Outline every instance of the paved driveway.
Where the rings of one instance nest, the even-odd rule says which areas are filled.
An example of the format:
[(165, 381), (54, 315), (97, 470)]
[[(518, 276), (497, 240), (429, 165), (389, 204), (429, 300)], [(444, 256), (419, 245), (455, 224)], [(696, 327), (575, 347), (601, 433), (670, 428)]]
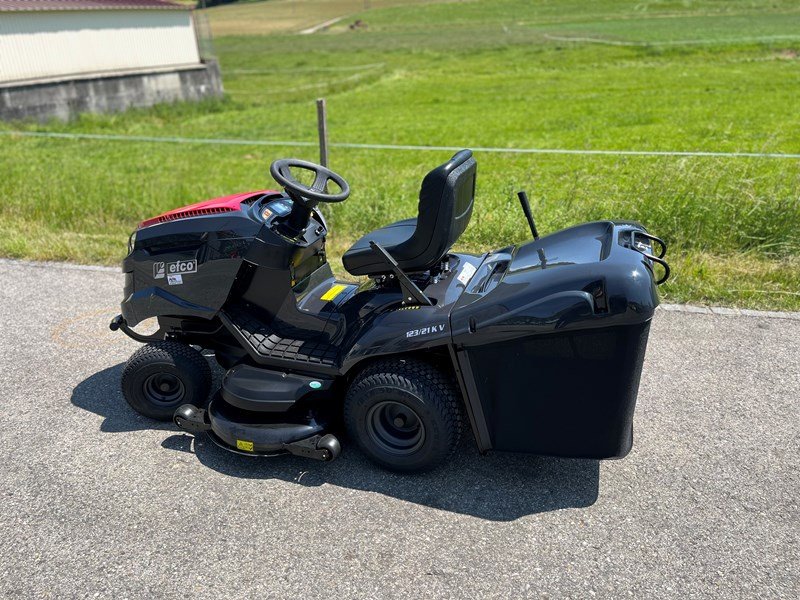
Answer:
[(636, 416), (634, 449), (626, 459), (604, 463), (496, 454), (482, 457), (470, 446), (449, 466), (425, 476), (399, 476), (376, 469), (345, 443), (342, 459), (328, 465), (290, 457), (267, 460), (236, 456), (130, 411), (117, 389), (123, 363), (138, 344), (106, 329), (121, 294), (121, 276), (111, 270), (0, 262), (0, 597), (124, 597), (193, 595), (246, 598), (577, 597), (796, 597), (800, 596), (798, 538), (800, 478), (800, 320), (658, 312), (653, 328)]

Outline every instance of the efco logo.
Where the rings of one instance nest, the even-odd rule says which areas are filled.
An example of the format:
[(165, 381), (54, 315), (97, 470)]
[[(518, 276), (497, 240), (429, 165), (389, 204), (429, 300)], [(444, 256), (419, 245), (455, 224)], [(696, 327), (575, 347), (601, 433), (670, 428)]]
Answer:
[(195, 273), (197, 270), (197, 260), (187, 260), (185, 261), (178, 261), (167, 264), (168, 274), (182, 274)]
[(153, 279), (164, 279), (167, 273), (170, 275), (196, 273), (197, 271), (197, 259), (192, 260), (176, 261), (171, 263), (159, 262), (155, 262), (153, 265)]

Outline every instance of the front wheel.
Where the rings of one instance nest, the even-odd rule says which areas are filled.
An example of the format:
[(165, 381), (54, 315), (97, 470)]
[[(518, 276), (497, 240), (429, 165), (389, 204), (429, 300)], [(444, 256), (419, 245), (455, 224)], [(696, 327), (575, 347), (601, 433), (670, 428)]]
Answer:
[(134, 353), (128, 361), (122, 375), (121, 385), (123, 395), (132, 408), (144, 416), (163, 421), (170, 421), (177, 407), (189, 403), (203, 408), (207, 400), (211, 384), (211, 371), (207, 361), (200, 353), (188, 345), (173, 341), (160, 341), (145, 345)]
[(453, 378), (430, 364), (416, 359), (387, 359), (373, 364), (356, 377), (346, 395), (344, 407), (344, 421), (349, 434), (373, 461), (388, 469), (407, 472), (429, 470), (437, 466), (454, 453), (460, 439), (463, 419), (460, 396)]

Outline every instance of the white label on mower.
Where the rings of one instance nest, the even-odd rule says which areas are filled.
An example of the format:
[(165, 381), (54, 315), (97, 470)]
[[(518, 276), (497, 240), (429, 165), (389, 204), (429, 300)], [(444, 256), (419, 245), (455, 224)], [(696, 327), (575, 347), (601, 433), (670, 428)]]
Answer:
[(413, 330), (411, 330), (406, 333), (406, 337), (409, 338), (424, 335), (439, 333), (445, 331), (445, 324), (438, 324)]
[(165, 262), (155, 262), (153, 265), (153, 279), (161, 279), (165, 277)]
[(194, 258), (193, 260), (188, 260), (172, 262), (167, 265), (167, 270), (169, 274), (180, 274), (197, 273), (197, 262)]
[(470, 263), (466, 263), (457, 278), (459, 282), (466, 286), (466, 285), (470, 280), (476, 272), (477, 269)]
[(168, 284), (171, 285), (181, 285), (183, 282), (182, 275), (180, 274), (169, 274), (167, 277)]

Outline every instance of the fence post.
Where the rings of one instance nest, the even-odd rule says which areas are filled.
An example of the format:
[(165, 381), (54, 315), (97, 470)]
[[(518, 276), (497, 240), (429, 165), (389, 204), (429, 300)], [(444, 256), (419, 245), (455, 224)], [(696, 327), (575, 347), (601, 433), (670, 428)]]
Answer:
[(318, 124), (318, 128), (320, 155), (320, 165), (327, 167), (328, 165), (328, 139), (327, 116), (326, 101), (323, 97), (316, 100)]

